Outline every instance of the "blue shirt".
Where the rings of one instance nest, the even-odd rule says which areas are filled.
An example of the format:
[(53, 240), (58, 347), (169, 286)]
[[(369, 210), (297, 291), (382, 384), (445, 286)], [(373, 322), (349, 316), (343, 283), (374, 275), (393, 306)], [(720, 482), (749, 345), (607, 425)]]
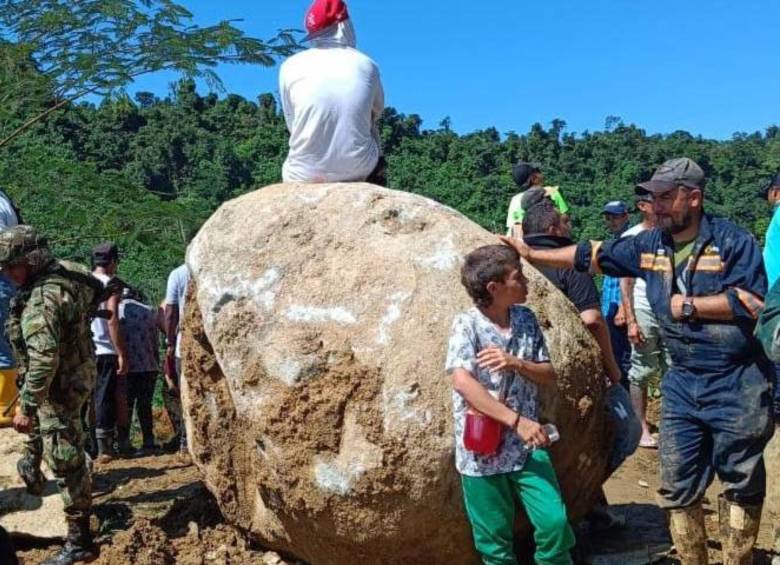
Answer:
[[(602, 316), (606, 319), (610, 319), (614, 317), (622, 302), (622, 296), (620, 286), (620, 277), (613, 277), (606, 274), (603, 278), (601, 304)], [(616, 235), (617, 239), (621, 237), (628, 227), (628, 221), (624, 226)]]
[(13, 297), (16, 293), (16, 288), (14, 284), (5, 277), (0, 275), (0, 369), (7, 369), (14, 368), (16, 365), (13, 355), (12, 349), (9, 342), (5, 328), (5, 324), (9, 316), (10, 302)]
[(765, 237), (765, 246), (763, 254), (768, 280), (769, 288), (773, 287), (775, 283), (780, 277), (780, 204), (775, 204), (773, 215)]
[(603, 280), (601, 304), (602, 315), (608, 319), (616, 313), (621, 303), (620, 278), (608, 276), (604, 276)]
[(633, 237), (609, 241), (595, 246), (588, 242), (578, 244), (575, 267), (579, 270), (593, 269), (613, 276), (643, 278), (646, 282), (648, 300), (659, 321), (663, 341), (669, 347), (673, 369), (695, 374), (722, 375), (760, 364), (762, 372), (768, 370), (768, 365), (753, 332), (763, 299), (767, 292), (767, 279), (759, 245), (751, 234), (727, 220), (704, 215), (692, 253), (682, 272), (687, 296), (709, 296), (725, 293), (734, 315), (734, 321), (675, 321), (671, 315), (670, 297), (681, 292), (677, 287), (673, 239), (658, 229), (648, 230)]

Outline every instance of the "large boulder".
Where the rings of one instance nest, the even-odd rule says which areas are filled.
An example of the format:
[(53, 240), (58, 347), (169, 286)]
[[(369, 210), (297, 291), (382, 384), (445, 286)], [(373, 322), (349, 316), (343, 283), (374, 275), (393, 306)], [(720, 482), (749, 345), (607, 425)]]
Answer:
[[(476, 561), (455, 467), (450, 382), (442, 369), (453, 316), (471, 306), (458, 278), (463, 254), (481, 245), (498, 242), (495, 237), (453, 210), (422, 197), (366, 184), (281, 185), (267, 187), (222, 205), (188, 248), (187, 262), (194, 276), (184, 323), (183, 396), (192, 453), (227, 518), (266, 545), (316, 564), (371, 563), (471, 563)], [(531, 290), (529, 302), (544, 330), (559, 377), (558, 385), (543, 391), (543, 418), (558, 425), (562, 438), (552, 451), (572, 519), (583, 514), (600, 485), (605, 468), (607, 435), (602, 401), (603, 381), (598, 349), (569, 302), (536, 271), (528, 267)], [(530, 531), (524, 516), (517, 527)]]

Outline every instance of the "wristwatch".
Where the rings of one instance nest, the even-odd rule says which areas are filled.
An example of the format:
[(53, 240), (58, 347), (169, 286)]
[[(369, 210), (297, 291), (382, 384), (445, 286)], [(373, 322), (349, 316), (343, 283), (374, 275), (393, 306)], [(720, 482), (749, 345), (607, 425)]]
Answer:
[(688, 322), (695, 318), (696, 313), (696, 309), (693, 301), (693, 297), (685, 297), (682, 304), (682, 321)]

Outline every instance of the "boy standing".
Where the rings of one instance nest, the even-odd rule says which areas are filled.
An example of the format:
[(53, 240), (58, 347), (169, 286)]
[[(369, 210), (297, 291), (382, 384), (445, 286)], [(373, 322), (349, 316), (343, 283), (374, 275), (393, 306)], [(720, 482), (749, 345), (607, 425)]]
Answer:
[[(466, 511), (471, 524), (476, 548), (485, 563), (493, 565), (515, 565), (517, 561), (513, 548), (513, 530), (515, 519), (515, 497), (522, 504), (533, 526), (536, 545), (535, 562), (541, 564), (571, 564), (569, 551), (575, 542), (549, 455), (543, 448), (550, 444), (550, 439), (538, 422), (537, 384), (552, 383), (556, 378), (541, 331), (533, 313), (521, 304), (526, 300), (527, 286), (518, 253), (496, 244), (479, 248), (466, 256), (460, 280), (474, 302), (474, 307), (454, 319), (447, 356), (446, 371), (452, 376), (456, 443), (456, 467), (461, 476)], [(479, 455), (466, 449), (463, 436), (468, 411), (479, 412), (503, 424), (502, 438), (497, 451), (491, 455)], [(496, 398), (504, 383), (504, 379), (512, 380), (503, 403)]]

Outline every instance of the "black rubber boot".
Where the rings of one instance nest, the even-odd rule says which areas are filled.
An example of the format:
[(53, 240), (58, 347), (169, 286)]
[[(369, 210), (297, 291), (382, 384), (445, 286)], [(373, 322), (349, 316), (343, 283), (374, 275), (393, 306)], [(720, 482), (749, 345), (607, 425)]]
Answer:
[(129, 435), (129, 428), (119, 427), (117, 437), (117, 451), (119, 455), (123, 457), (127, 457), (133, 454), (132, 446), (130, 442)]
[(33, 461), (27, 457), (21, 457), (17, 463), (17, 470), (20, 477), (25, 484), (28, 493), (35, 496), (40, 496), (43, 492), (46, 480), (40, 469), (40, 465), (35, 465)]
[(67, 518), (68, 526), (68, 534), (66, 544), (57, 555), (47, 560), (43, 561), (41, 565), (70, 565), (81, 562), (89, 562), (95, 560), (98, 556), (97, 551), (92, 541), (92, 537), (89, 527), (89, 517), (82, 517), (80, 518)]

